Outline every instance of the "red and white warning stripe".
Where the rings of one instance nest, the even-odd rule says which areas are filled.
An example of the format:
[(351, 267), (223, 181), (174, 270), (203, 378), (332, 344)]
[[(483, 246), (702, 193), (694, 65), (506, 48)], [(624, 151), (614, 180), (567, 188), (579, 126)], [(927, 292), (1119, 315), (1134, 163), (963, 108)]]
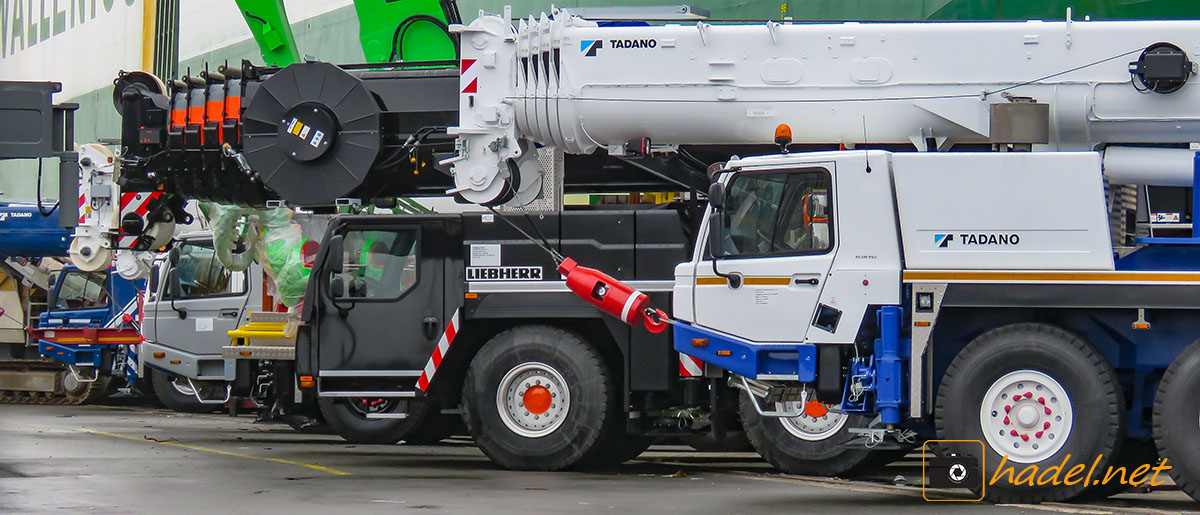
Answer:
[(697, 358), (681, 353), (679, 355), (679, 373), (680, 377), (699, 377), (703, 376), (704, 370), (704, 362)]
[(79, 197), (79, 209), (80, 215), (78, 221), (79, 224), (84, 224), (85, 222), (86, 214), (84, 208), (87, 201), (88, 194), (82, 192)]
[[(121, 197), (118, 220), (123, 220), (126, 214), (131, 213), (135, 213), (143, 219), (143, 227), (150, 227), (147, 218), (151, 199), (155, 198), (162, 195), (162, 193), (155, 192), (153, 193), (123, 193)], [(121, 232), (117, 242), (118, 248), (132, 248), (140, 235), (131, 235)]]
[(455, 337), (458, 331), (459, 325), (459, 310), (456, 309), (424, 369), (418, 380), (417, 385), (420, 390), (426, 391), (437, 369), (440, 365)]
[(477, 93), (478, 87), (478, 69), (473, 69), (473, 65), (476, 63), (477, 59), (469, 59), (463, 58), (460, 63), (460, 85), (462, 85), (461, 93)]

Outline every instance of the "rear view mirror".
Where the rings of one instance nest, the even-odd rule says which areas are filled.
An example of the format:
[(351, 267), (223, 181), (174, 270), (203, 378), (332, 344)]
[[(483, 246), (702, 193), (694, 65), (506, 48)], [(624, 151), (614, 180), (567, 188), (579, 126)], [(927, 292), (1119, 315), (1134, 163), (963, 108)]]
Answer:
[(173, 247), (168, 253), (168, 261), (173, 267), (179, 263), (180, 259), (180, 251), (178, 247)]
[(152, 268), (148, 279), (147, 296), (154, 295), (156, 296), (158, 292), (159, 280), (159, 273), (161, 272), (160, 265), (157, 265)]
[(710, 213), (708, 223), (708, 247), (709, 255), (714, 258), (718, 258), (725, 255), (724, 248), (724, 233), (722, 211), (715, 208)]
[(345, 282), (341, 276), (336, 276), (329, 279), (328, 290), (329, 296), (334, 299), (345, 297)]
[(716, 210), (723, 208), (725, 193), (724, 185), (718, 182), (714, 182), (710, 186), (708, 194), (708, 200), (710, 205)]
[(328, 271), (332, 273), (342, 273), (344, 261), (344, 236), (339, 234), (331, 236), (326, 246), (326, 256), (325, 263)]

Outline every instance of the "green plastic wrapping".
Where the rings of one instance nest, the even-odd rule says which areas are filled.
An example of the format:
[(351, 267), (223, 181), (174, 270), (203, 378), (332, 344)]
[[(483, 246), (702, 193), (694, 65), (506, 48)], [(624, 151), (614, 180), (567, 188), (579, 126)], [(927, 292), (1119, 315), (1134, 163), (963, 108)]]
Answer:
[(301, 226), (293, 222), (291, 211), (283, 207), (271, 210), (261, 211), (258, 216), (260, 230), (259, 243), (257, 249), (259, 261), (274, 287), (272, 293), (278, 301), (288, 307), (293, 307), (302, 300), (311, 271), (309, 267), (305, 266), (301, 250), (305, 240)]
[(200, 207), (210, 221), (217, 256), (223, 265), (234, 271), (246, 270), (254, 260), (259, 263), (267, 276), (268, 292), (279, 302), (288, 307), (298, 305), (303, 297), (311, 270), (304, 264), (301, 250), (305, 240), (301, 226), (292, 220), (292, 211), (283, 207), (263, 210), (212, 203), (206, 203)]

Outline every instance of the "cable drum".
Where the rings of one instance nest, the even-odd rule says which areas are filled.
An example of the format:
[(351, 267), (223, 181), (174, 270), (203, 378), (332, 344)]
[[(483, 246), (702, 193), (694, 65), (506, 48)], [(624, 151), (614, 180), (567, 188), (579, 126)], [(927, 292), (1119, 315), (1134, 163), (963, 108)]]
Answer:
[(266, 79), (251, 100), (243, 116), (245, 126), (242, 141), (246, 160), (266, 186), (290, 203), (304, 206), (333, 205), (336, 199), (346, 197), (363, 182), (379, 155), (381, 147), (381, 106), (360, 79), (329, 63), (307, 62), (288, 66)]

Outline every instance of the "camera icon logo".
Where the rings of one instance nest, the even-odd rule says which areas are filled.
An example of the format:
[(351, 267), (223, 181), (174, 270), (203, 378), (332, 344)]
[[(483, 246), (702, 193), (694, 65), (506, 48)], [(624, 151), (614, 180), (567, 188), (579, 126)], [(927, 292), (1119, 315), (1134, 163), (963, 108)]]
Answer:
[[(924, 481), (922, 488), (924, 498), (928, 501), (980, 501), (984, 495), (983, 467), (984, 447), (982, 442), (973, 440), (968, 442), (979, 444), (980, 448), (978, 455), (963, 455), (935, 456), (929, 448), (931, 444), (936, 444), (939, 440), (929, 440), (922, 446), (922, 460)], [(964, 488), (974, 493), (969, 498), (956, 497), (953, 492), (946, 492), (941, 490), (955, 490)], [(939, 442), (952, 442), (947, 439)]]

